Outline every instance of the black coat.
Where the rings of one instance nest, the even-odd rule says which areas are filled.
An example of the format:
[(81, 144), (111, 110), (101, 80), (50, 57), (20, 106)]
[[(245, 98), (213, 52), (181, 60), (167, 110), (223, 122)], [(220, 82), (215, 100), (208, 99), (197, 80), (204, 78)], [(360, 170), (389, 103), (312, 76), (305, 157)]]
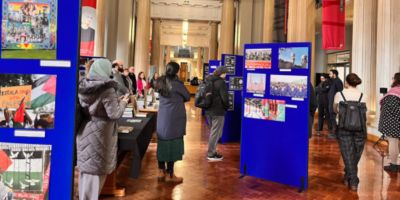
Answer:
[(334, 79), (331, 79), (330, 89), (328, 93), (329, 107), (329, 111), (332, 112), (333, 112), (333, 105), (335, 96), (337, 92), (343, 91), (343, 82), (338, 78)]
[(212, 96), (213, 96), (212, 100), (212, 104), (210, 108), (206, 109), (206, 115), (213, 116), (225, 116), (226, 112), (229, 107), (228, 93), (227, 86), (225, 82), (225, 80), (218, 76), (211, 75), (207, 77), (207, 81), (212, 81), (213, 83), (213, 87)]
[(157, 119), (157, 132), (158, 138), (163, 140), (167, 140), (179, 138), (185, 135), (186, 129), (186, 112), (184, 103), (190, 101), (190, 95), (183, 83), (179, 80), (175, 80), (171, 82), (171, 91), (169, 97), (160, 96), (160, 102), (158, 114)]
[(328, 105), (329, 101), (328, 98), (328, 94), (330, 90), (330, 82), (326, 81), (324, 82), (322, 82), (317, 86), (316, 91), (318, 103), (318, 105)]
[(137, 82), (135, 74), (133, 74), (129, 73), (129, 77), (132, 81), (132, 86), (133, 94), (136, 94), (137, 90)]

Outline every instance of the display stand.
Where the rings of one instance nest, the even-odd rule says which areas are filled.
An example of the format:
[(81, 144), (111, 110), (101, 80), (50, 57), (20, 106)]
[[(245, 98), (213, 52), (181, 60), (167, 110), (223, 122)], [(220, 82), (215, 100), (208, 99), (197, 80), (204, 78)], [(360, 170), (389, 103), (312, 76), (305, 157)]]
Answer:
[(308, 143), (310, 74), (311, 62), (310, 64), (311, 43), (274, 43), (272, 44), (245, 44), (244, 92), (242, 120), (241, 156), (240, 169), (242, 174), (297, 187), (302, 191), (308, 187)]
[(232, 142), (236, 142), (240, 141), (241, 125), (242, 94), (243, 84), (243, 56), (223, 54), (222, 57), (222, 64), (227, 68), (228, 72), (226, 78), (227, 85), (229, 98), (230, 107), (225, 115), (225, 119), (222, 137), (221, 136), (220, 143)]
[[(0, 62), (0, 76), (10, 78), (9, 86), (3, 78), (0, 86), (2, 91), (7, 88), (14, 92), (7, 97), (3, 95), (0, 96), (1, 119), (2, 123), (0, 131), (0, 163), (8, 162), (10, 165), (0, 171), (1, 181), (9, 188), (14, 199), (46, 199), (69, 200), (73, 198), (74, 140), (75, 107), (76, 109), (79, 45), (80, 19), (80, 1), (37, 0), (29, 1), (14, 0), (16, 1), (1, 0), (3, 25), (1, 29), (2, 39), (2, 46)], [(34, 20), (42, 25), (34, 31), (36, 35), (24, 35), (16, 39), (11, 27), (20, 26), (27, 26), (27, 20)], [(21, 16), (22, 10), (21, 3), (25, 3), (26, 9), (34, 7), (41, 14), (30, 14), (35, 16), (13, 19), (13, 16)], [(11, 115), (4, 114), (6, 109), (15, 114)], [(12, 179), (13, 175), (18, 175), (18, 179)]]

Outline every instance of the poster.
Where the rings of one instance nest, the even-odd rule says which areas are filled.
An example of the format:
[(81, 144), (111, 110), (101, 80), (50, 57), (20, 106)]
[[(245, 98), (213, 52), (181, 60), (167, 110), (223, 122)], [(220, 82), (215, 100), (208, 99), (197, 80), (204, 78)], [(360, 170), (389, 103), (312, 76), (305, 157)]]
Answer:
[(232, 76), (230, 77), (229, 78), (229, 90), (242, 90), (243, 88), (243, 77), (236, 77)]
[(271, 55), (272, 49), (246, 49), (245, 53), (246, 58), (245, 67), (247, 69), (271, 69), (271, 59), (272, 59)]
[(228, 98), (229, 106), (228, 111), (233, 111), (234, 109), (234, 104), (235, 96), (233, 91), (229, 91), (228, 94)]
[(264, 99), (252, 98), (246, 98), (245, 100), (244, 117), (249, 118), (274, 121), (285, 122), (286, 108), (285, 101), (283, 100)]
[(309, 60), (308, 52), (308, 48), (304, 47), (295, 47), (291, 48), (280, 48), (279, 51), (279, 69), (308, 69), (308, 58)]
[(0, 99), (0, 127), (5, 128), (16, 128), (21, 129), (25, 128), (30, 129), (50, 129), (54, 127), (55, 98), (56, 94), (56, 81), (57, 77), (54, 75), (40, 75), (8, 74), (0, 74)]
[(2, 9), (2, 58), (31, 59), (56, 59), (57, 27), (57, 0), (3, 0)]
[(227, 71), (227, 75), (235, 75), (236, 59), (237, 58), (233, 55), (226, 55), (225, 57), (225, 61), (224, 66), (226, 67)]
[(308, 81), (307, 76), (302, 76), (282, 75), (271, 75), (270, 94), (273, 96), (282, 96), (296, 98), (303, 98), (303, 99), (307, 98), (308, 93), (308, 89), (307, 85)]
[(252, 93), (265, 95), (266, 81), (266, 74), (256, 73), (248, 73), (247, 76), (247, 87), (246, 89), (247, 93)]
[(81, 30), (81, 43), (80, 52), (81, 56), (94, 56), (95, 33), (96, 25), (97, 27), (96, 14), (96, 0), (83, 0), (82, 3), (82, 9)]
[(0, 199), (15, 200), (29, 199), (32, 200), (41, 200), (48, 199), (49, 183), (50, 179), (51, 145), (22, 144), (10, 143), (0, 143)]

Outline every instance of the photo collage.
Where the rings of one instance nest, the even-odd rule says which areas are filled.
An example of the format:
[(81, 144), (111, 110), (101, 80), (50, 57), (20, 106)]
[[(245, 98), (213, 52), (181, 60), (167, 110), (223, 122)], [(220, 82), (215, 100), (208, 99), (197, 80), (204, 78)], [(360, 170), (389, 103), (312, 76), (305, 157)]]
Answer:
[(43, 59), (52, 60), (56, 59), (57, 37), (57, 0), (2, 0), (2, 40), (1, 57), (5, 59)]
[[(285, 74), (274, 74), (275, 70), (268, 73), (275, 66), (280, 70), (285, 69), (285, 72), (291, 72), (292, 69), (301, 70), (308, 70), (309, 66), (308, 55), (309, 51), (308, 47), (291, 47), (289, 48), (281, 48), (277, 49), (278, 54), (276, 62), (272, 55), (272, 48), (267, 48), (263, 49), (259, 48), (255, 49), (246, 49), (245, 68), (247, 72), (246, 89), (246, 93), (252, 94), (253, 97), (260, 97), (258, 98), (245, 98), (244, 113), (245, 118), (268, 120), (272, 121), (285, 122), (286, 108), (287, 100), (284, 99), (290, 97), (292, 101), (303, 101), (308, 98), (308, 76), (300, 75), (295, 75), (295, 73)], [(265, 98), (265, 95), (272, 96), (272, 98)], [(257, 71), (259, 70), (268, 70), (266, 71)]]

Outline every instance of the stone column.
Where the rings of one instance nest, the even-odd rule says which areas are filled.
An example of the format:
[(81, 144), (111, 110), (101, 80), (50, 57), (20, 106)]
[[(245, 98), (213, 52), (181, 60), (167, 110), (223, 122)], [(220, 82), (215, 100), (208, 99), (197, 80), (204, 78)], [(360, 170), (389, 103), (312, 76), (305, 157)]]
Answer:
[(98, 56), (101, 57), (105, 56), (105, 50), (104, 52), (105, 44), (105, 34), (106, 14), (106, 7), (107, 1), (105, 0), (97, 0), (96, 11), (96, 18), (97, 22), (95, 34), (94, 56)]
[(128, 67), (133, 64), (131, 60), (131, 56), (133, 52), (133, 50), (131, 47), (133, 43), (131, 35), (132, 35), (134, 24), (134, 17), (133, 12), (134, 8), (133, 1), (127, 0), (118, 0), (118, 12), (112, 14), (117, 16), (117, 22), (116, 20), (117, 28), (112, 30), (116, 36), (116, 59), (123, 61), (124, 67)]
[[(358, 87), (364, 94), (367, 104), (368, 109), (372, 115), (375, 110), (376, 98), (376, 73), (375, 75), (376, 65), (377, 19), (377, 0), (354, 0), (353, 32), (352, 59), (352, 66), (351, 72), (359, 75), (362, 80), (362, 84)], [(384, 44), (389, 46), (389, 43)]]
[(157, 72), (160, 67), (160, 62), (159, 64), (160, 58), (160, 30), (161, 20), (159, 19), (153, 19), (152, 34), (152, 40), (151, 59), (151, 65), (152, 65), (156, 66), (157, 70), (156, 70)]
[(209, 53), (209, 59), (212, 60), (213, 60), (217, 59), (218, 49), (218, 26), (217, 22), (211, 22), (210, 25), (210, 36)]
[(220, 59), (222, 54), (232, 54), (234, 49), (234, 23), (235, 15), (234, 0), (224, 0), (223, 3), (222, 7), (221, 28), (220, 41), (219, 45), (218, 58)]
[[(376, 53), (377, 57), (376, 72), (376, 86), (368, 89), (372, 90), (375, 89), (376, 93), (375, 105), (376, 113), (376, 119), (374, 124), (377, 125), (380, 112), (379, 114), (380, 107), (379, 102), (382, 97), (379, 93), (379, 89), (382, 87), (390, 88), (392, 82), (392, 78), (396, 72), (400, 72), (400, 41), (398, 37), (400, 30), (400, 12), (398, 12), (400, 9), (400, 1), (396, 0), (378, 0), (377, 23), (377, 49)], [(370, 74), (374, 74), (375, 71), (371, 71)]]
[(313, 0), (305, 0), (299, 1), (295, 0), (291, 0), (289, 3), (288, 26), (288, 37), (287, 35), (288, 42), (311, 42), (312, 46), (311, 65), (311, 81), (314, 85), (315, 81), (315, 38), (315, 18), (316, 14), (315, 1)]
[(197, 63), (196, 74), (195, 72), (194, 76), (200, 77), (201, 71), (202, 73), (203, 59), (203, 53), (204, 49), (200, 47), (198, 49), (198, 54)]
[(273, 33), (274, 19), (275, 1), (276, 0), (264, 0), (264, 13), (263, 32), (263, 42), (265, 43), (269, 43), (273, 42)]
[(137, 26), (135, 44), (135, 70), (137, 74), (141, 72), (145, 73), (147, 78), (149, 67), (149, 60), (150, 26), (150, 6), (151, 2), (148, 0), (137, 0)]

